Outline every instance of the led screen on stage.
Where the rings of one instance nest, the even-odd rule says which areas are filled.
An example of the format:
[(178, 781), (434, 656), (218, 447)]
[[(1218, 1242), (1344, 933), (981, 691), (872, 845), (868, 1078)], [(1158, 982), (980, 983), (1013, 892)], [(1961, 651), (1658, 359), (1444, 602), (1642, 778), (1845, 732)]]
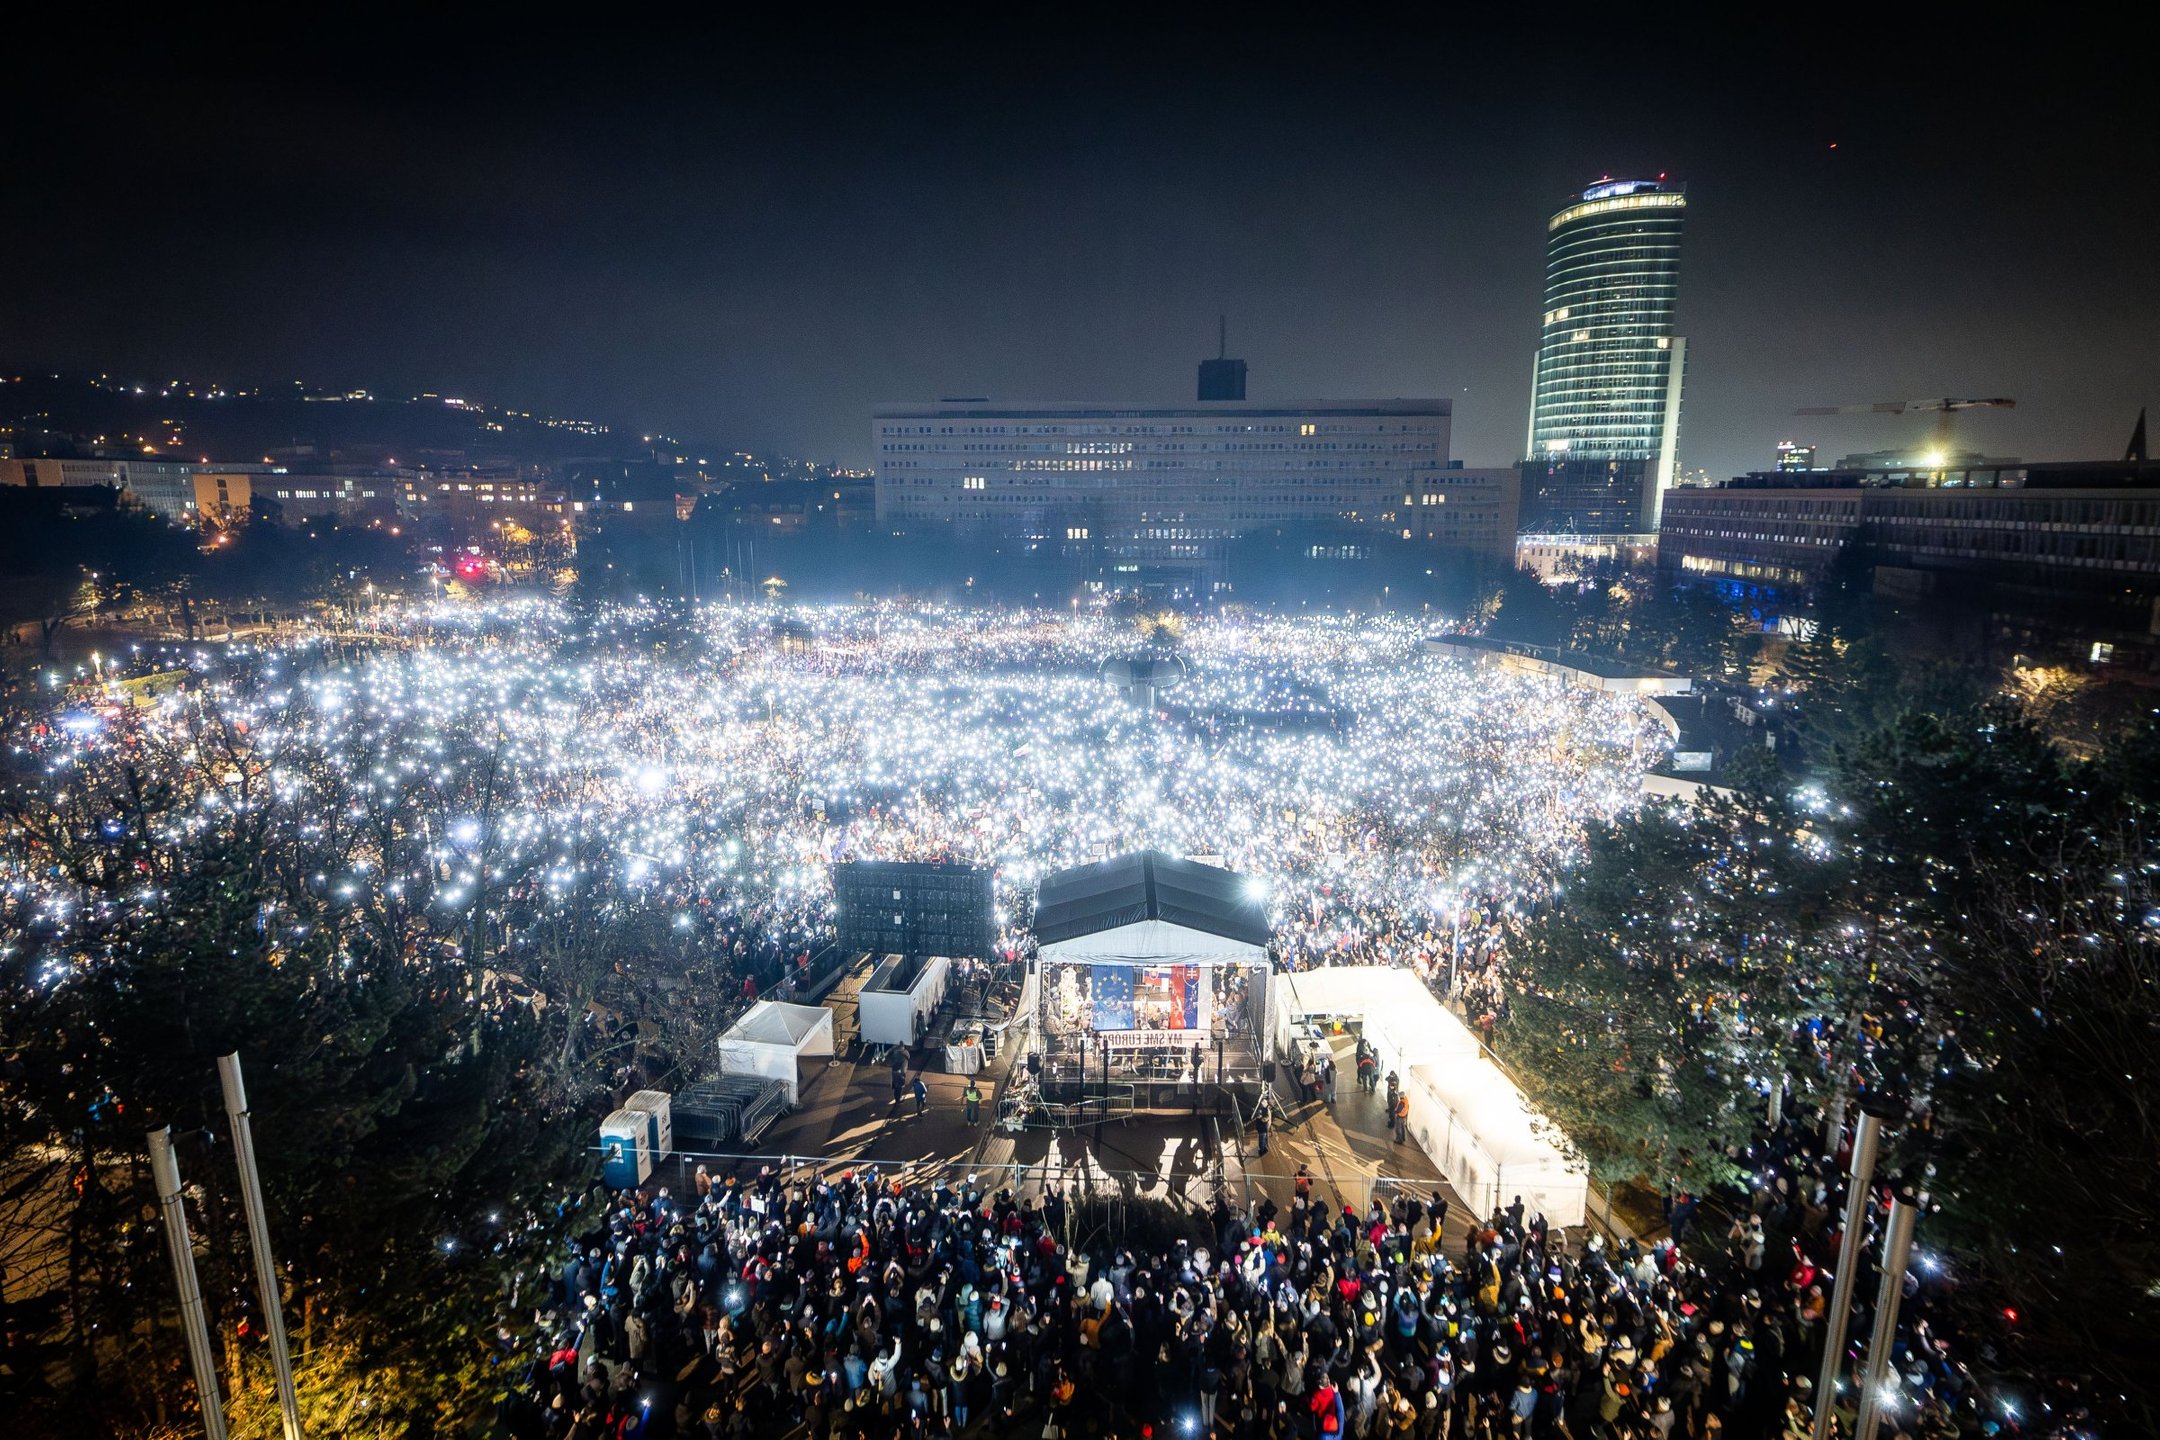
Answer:
[(1093, 1026), (1098, 1031), (1145, 1030), (1192, 1030), (1200, 1028), (1200, 984), (1198, 967), (1191, 965), (1143, 966), (1115, 963), (1098, 963), (1090, 966), (1089, 995)]
[(1134, 966), (1120, 964), (1096, 964), (1091, 967), (1089, 990), (1094, 1028), (1100, 1032), (1134, 1029)]

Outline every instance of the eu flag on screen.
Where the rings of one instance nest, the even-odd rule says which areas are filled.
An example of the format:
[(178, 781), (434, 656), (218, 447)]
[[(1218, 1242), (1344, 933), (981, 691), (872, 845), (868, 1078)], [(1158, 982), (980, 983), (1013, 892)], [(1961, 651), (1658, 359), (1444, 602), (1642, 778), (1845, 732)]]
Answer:
[(1129, 1030), (1135, 1028), (1134, 991), (1134, 966), (1098, 963), (1091, 966), (1090, 993), (1095, 1028), (1099, 1030)]

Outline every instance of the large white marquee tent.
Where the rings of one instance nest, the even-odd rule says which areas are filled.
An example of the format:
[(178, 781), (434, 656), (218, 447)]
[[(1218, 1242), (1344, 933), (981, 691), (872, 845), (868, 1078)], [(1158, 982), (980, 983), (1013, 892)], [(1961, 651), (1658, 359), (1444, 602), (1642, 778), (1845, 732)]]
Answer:
[(1275, 975), (1276, 1053), (1290, 1055), (1294, 1028), (1306, 1017), (1360, 1018), (1365, 1036), (1378, 1052), (1380, 1073), (1396, 1072), (1410, 1100), (1409, 1132), (1452, 1186), (1481, 1216), (1521, 1195), (1527, 1208), (1557, 1226), (1584, 1224), (1588, 1178), (1554, 1139), (1521, 1090), (1483, 1052), (1473, 1032), (1412, 973), (1396, 967), (1349, 966)]

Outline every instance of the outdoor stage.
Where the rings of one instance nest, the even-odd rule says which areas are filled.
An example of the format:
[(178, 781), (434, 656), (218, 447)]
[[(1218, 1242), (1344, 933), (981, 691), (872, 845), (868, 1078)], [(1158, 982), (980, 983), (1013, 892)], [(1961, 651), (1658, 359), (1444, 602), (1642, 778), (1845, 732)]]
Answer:
[(1106, 1098), (1130, 1108), (1213, 1108), (1242, 1093), (1247, 1114), (1264, 1072), (1270, 1025), (1267, 946), (1270, 931), (1257, 886), (1228, 870), (1145, 850), (1052, 874), (1039, 887), (1034, 927), (1039, 947), (1032, 1043), (1041, 1058), (1040, 1099), (1051, 1104)]
[[(1270, 930), (1259, 887), (1229, 870), (1146, 850), (1058, 872), (1040, 882), (1034, 921), (1039, 954), (998, 1048), (975, 1065), (947, 1070), (941, 1037), (924, 1033), (909, 1002), (892, 1037), (873, 1046), (866, 1013), (859, 1043), (803, 1067), (799, 1102), (750, 1154), (704, 1156), (716, 1170), (748, 1163), (817, 1168), (872, 1163), (921, 1175), (1000, 1171), (1017, 1187), (1051, 1184), (1136, 1199), (1152, 1196), (1205, 1203), (1282, 1183), (1302, 1162), (1325, 1190), (1358, 1207), (1395, 1189), (1445, 1193), (1480, 1216), (1518, 1196), (1561, 1227), (1585, 1222), (1586, 1178), (1519, 1089), (1413, 970), (1388, 965), (1276, 971), (1268, 954)], [(1383, 1099), (1357, 1086), (1353, 1045), (1361, 1038), (1409, 1099), (1408, 1141), (1395, 1142)], [(1278, 1065), (1325, 1051), (1341, 1077), (1335, 1106), (1299, 1098)], [(906, 970), (889, 960), (876, 970), (899, 1002), (935, 967)], [(920, 1115), (910, 1093), (894, 1096), (892, 1058), (929, 1091)], [(1253, 1118), (1265, 1102), (1274, 1116), (1272, 1154), (1261, 1156)], [(973, 1123), (963, 1113), (971, 1087), (981, 1113)]]

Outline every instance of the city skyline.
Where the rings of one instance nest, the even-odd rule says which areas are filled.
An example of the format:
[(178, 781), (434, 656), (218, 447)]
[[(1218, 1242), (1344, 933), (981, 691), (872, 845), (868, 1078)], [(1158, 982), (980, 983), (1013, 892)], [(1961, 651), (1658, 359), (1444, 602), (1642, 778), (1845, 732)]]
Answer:
[(61, 19), (10, 70), (0, 305), (0, 1368), (14, 1433), (61, 1440), (460, 1435), (505, 1440), (1092, 1440), (1478, 1440), (2085, 1440), (2160, 1433), (2160, 1216), (2160, 473), (2147, 426), (2160, 345), (2146, 76), (2127, 46), (1976, 16), (1742, 18), (1557, 10), (1332, 20), (1095, 9), (1042, 17), (674, 16), (339, 12)]
[[(1008, 63), (1029, 37), (992, 28), (942, 51), (906, 34), (866, 34), (843, 50), (762, 37), (727, 67), (692, 46), (673, 60), (606, 44), (570, 56), (538, 35), (498, 42), (449, 27), (418, 52), (402, 37), (356, 29), (297, 72), (185, 33), (101, 54), (112, 103), (70, 112), (62, 76), (30, 76), (5, 102), (28, 140), (5, 162), (11, 189), (68, 222), (12, 226), (0, 262), (40, 283), (11, 287), (0, 321), (15, 356), (55, 366), (452, 391), (854, 465), (869, 461), (861, 419), (876, 405), (976, 393), (1002, 398), (1182, 397), (1223, 313), (1257, 401), (1316, 395), (1434, 396), (1454, 403), (1458, 456), (1477, 466), (1520, 458), (1548, 216), (1597, 176), (1669, 172), (1690, 182), (1690, 236), (1677, 327), (1691, 342), (1680, 466), (1721, 476), (1763, 466), (1784, 438), (1837, 454), (1909, 444), (1908, 426), (1862, 416), (1796, 423), (1792, 409), (1915, 394), (2014, 394), (2016, 412), (1960, 417), (1961, 445), (2042, 460), (2110, 453), (2147, 395), (2160, 286), (2140, 252), (2155, 200), (2122, 180), (2138, 165), (2119, 87), (2039, 45), (2008, 71), (2027, 103), (1998, 109), (1905, 102), (1823, 50), (1785, 51), (1791, 88), (1754, 83), (1779, 52), (1774, 31), (1681, 45), (1658, 103), (1622, 109), (1513, 82), (1541, 62), (1526, 40), (1464, 35), (1461, 81), (1428, 89), (1372, 35), (1348, 35), (1302, 55), (1257, 41), (1166, 31), (1144, 60), (1074, 60), (1035, 80)], [(2012, 59), (1986, 39), (1945, 40), (1938, 58), (1959, 74)], [(2003, 218), (2042, 205), (2065, 224), (2010, 226)]]

